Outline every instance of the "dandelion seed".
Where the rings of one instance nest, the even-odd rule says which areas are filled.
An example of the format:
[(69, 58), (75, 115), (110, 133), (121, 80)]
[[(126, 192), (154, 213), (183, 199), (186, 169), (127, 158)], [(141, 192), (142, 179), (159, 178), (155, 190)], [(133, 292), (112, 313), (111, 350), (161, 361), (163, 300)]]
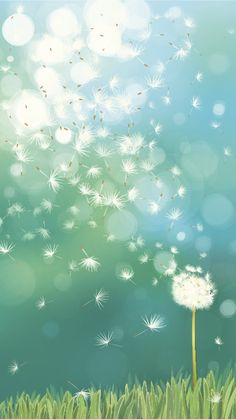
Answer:
[(80, 263), (78, 264), (83, 268), (90, 272), (94, 272), (98, 270), (98, 269), (101, 265), (95, 257), (88, 256), (87, 252), (83, 249), (82, 250), (86, 257), (82, 259)]
[(212, 128), (217, 129), (221, 126), (221, 123), (217, 121), (212, 121), (210, 125), (211, 125)]
[(23, 213), (24, 211), (24, 209), (22, 205), (18, 203), (15, 203), (7, 209), (7, 215), (10, 216), (14, 217), (15, 216)]
[(36, 305), (35, 303), (37, 309), (40, 310), (44, 309), (48, 303), (52, 302), (50, 301), (46, 301), (45, 297), (41, 297), (36, 303)]
[(0, 242), (0, 254), (6, 255), (10, 255), (10, 254), (15, 246), (14, 244), (5, 242), (3, 241), (4, 242)]
[(155, 288), (157, 286), (159, 281), (158, 280), (156, 277), (153, 277), (152, 282), (152, 284)]
[(91, 167), (87, 172), (87, 177), (92, 178), (98, 178), (101, 174), (101, 168), (97, 167)]
[(129, 282), (127, 281), (129, 281), (133, 283), (132, 279), (134, 276), (134, 272), (132, 268), (125, 268), (121, 269), (119, 276), (121, 280)]
[(118, 192), (114, 192), (105, 196), (103, 201), (103, 205), (106, 206), (113, 208), (115, 208), (119, 210), (123, 208), (124, 206), (124, 199)]
[(54, 258), (56, 255), (58, 247), (59, 246), (54, 244), (52, 245), (47, 245), (43, 250), (43, 256), (45, 259), (49, 259), (49, 260)]
[(167, 212), (166, 216), (169, 220), (173, 221), (172, 222), (171, 226), (173, 226), (173, 223), (179, 220), (182, 216), (182, 212), (181, 210), (177, 208), (175, 208), (171, 209), (171, 210)]
[(180, 253), (179, 252), (176, 246), (171, 246), (170, 251), (171, 249), (171, 253), (176, 255), (176, 254)]
[(167, 95), (163, 95), (165, 96), (162, 96), (162, 100), (164, 104), (168, 106), (169, 105), (171, 104), (171, 97)]
[(185, 18), (184, 21), (185, 26), (188, 28), (190, 28), (190, 29), (195, 27), (195, 24), (192, 18)]
[(175, 177), (179, 177), (181, 174), (182, 173), (180, 169), (178, 168), (180, 167), (174, 166), (170, 169), (170, 171), (174, 178)]
[(74, 272), (78, 270), (79, 269), (78, 267), (78, 263), (75, 261), (73, 260), (69, 262), (68, 267), (70, 272)]
[(36, 232), (45, 240), (50, 238), (50, 234), (48, 230), (44, 227), (41, 227), (37, 229)]
[(144, 239), (140, 236), (138, 236), (136, 242), (138, 247), (143, 247), (145, 243)]
[(31, 158), (29, 153), (28, 150), (21, 148), (17, 148), (15, 151), (16, 157), (19, 162), (24, 163), (28, 163), (32, 161), (32, 158)]
[(193, 97), (192, 100), (191, 104), (192, 108), (194, 108), (196, 110), (200, 110), (201, 106), (201, 103), (199, 97)]
[(110, 333), (110, 331), (107, 335), (104, 333), (100, 333), (96, 338), (96, 345), (99, 346), (103, 347), (107, 347), (112, 344), (113, 333)]
[(149, 255), (147, 253), (143, 253), (145, 254), (139, 256), (139, 258), (138, 258), (140, 263), (143, 264), (147, 263), (149, 260)]
[(148, 86), (149, 87), (153, 89), (161, 88), (164, 87), (164, 80), (159, 76), (154, 76), (152, 77), (148, 77), (146, 80), (146, 82)]
[(195, 79), (199, 82), (201, 82), (203, 79), (203, 73), (199, 72), (195, 75)]
[(51, 213), (53, 208), (53, 206), (52, 202), (46, 199), (43, 199), (42, 203), (41, 201), (41, 206), (43, 209), (44, 210), (48, 212), (49, 213)]
[(74, 395), (73, 398), (77, 398), (81, 397), (86, 401), (88, 400), (90, 396), (90, 392), (88, 390), (84, 389), (79, 390), (79, 388), (71, 382), (69, 380), (68, 383), (78, 390)]
[(75, 222), (74, 220), (68, 220), (63, 223), (63, 228), (66, 230), (72, 230), (76, 227)]
[(23, 241), (30, 241), (34, 239), (35, 238), (35, 234), (31, 232), (28, 232), (24, 234), (22, 238)]
[(221, 346), (223, 345), (223, 341), (222, 341), (221, 337), (217, 336), (214, 340), (215, 344), (220, 347)]
[(132, 187), (134, 188), (129, 189), (127, 195), (128, 201), (131, 202), (135, 202), (137, 199), (139, 195), (139, 192), (137, 188), (136, 187)]
[(99, 291), (95, 293), (94, 298), (90, 300), (82, 306), (85, 306), (93, 302), (94, 301), (97, 306), (101, 309), (103, 308), (105, 302), (106, 303), (108, 301), (109, 297), (109, 295), (105, 290), (101, 289)]
[(232, 152), (230, 148), (229, 147), (225, 147), (224, 150), (224, 156), (229, 157), (233, 156), (232, 155)]
[(9, 369), (9, 371), (11, 375), (16, 375), (14, 374), (18, 373), (19, 369), (19, 366), (17, 362), (15, 361), (14, 361), (10, 364)]
[(217, 404), (221, 402), (222, 398), (222, 397), (220, 393), (214, 393), (209, 399), (210, 402), (214, 404)]
[(189, 55), (189, 51), (188, 49), (180, 48), (178, 48), (173, 57), (176, 60), (183, 60)]
[(122, 169), (127, 176), (130, 175), (135, 174), (136, 172), (136, 164), (131, 160), (125, 160), (127, 161), (122, 161)]
[(49, 186), (53, 191), (53, 192), (57, 193), (61, 188), (62, 179), (58, 171), (59, 170), (53, 170), (50, 174), (47, 182)]
[(160, 209), (160, 205), (156, 202), (154, 201), (150, 201), (148, 204), (148, 208), (147, 211), (152, 215), (157, 214), (159, 213), (161, 208)]
[(167, 326), (166, 325), (164, 318), (159, 315), (156, 314), (152, 315), (151, 315), (149, 319), (146, 315), (143, 319), (144, 326), (147, 328), (135, 335), (136, 337), (139, 336), (149, 330), (152, 332), (157, 332), (161, 329)]

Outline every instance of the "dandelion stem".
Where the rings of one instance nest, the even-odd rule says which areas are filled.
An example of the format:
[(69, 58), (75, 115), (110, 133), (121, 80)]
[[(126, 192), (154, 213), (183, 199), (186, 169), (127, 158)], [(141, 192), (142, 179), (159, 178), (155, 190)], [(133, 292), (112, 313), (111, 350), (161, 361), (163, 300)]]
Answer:
[(197, 380), (197, 368), (196, 349), (196, 311), (194, 308), (192, 311), (192, 386), (194, 390)]

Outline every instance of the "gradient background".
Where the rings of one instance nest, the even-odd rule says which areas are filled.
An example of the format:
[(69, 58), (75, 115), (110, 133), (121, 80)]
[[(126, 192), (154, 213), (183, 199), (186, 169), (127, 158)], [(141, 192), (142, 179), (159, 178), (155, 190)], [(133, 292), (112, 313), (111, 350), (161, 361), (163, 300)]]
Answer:
[[(181, 370), (187, 373), (191, 371), (191, 349), (190, 345), (191, 313), (172, 302), (170, 290), (171, 280), (160, 278), (158, 287), (151, 286), (152, 277), (158, 275), (152, 263), (147, 266), (138, 264), (136, 254), (129, 253), (125, 243), (116, 242), (109, 246), (101, 239), (106, 233), (106, 223), (93, 230), (82, 224), (73, 234), (66, 234), (59, 227), (63, 218), (62, 209), (72, 203), (74, 198), (71, 192), (65, 189), (54, 198), (57, 207), (46, 222), (60, 248), (63, 258), (48, 266), (41, 258), (42, 241), (21, 242), (22, 232), (36, 228), (38, 222), (28, 210), (19, 218), (8, 219), (6, 231), (2, 228), (0, 239), (5, 239), (7, 233), (18, 245), (14, 263), (8, 258), (0, 258), (0, 372), (2, 397), (19, 392), (43, 391), (50, 386), (73, 390), (66, 380), (71, 381), (81, 389), (93, 385), (122, 387), (132, 376), (142, 380), (166, 380), (171, 374)], [(168, 220), (164, 218), (159, 224), (152, 217), (133, 210), (139, 227), (138, 232), (145, 237), (147, 250), (155, 257), (154, 242), (159, 241), (166, 247), (176, 244), (181, 252), (178, 263), (198, 263), (211, 272), (219, 290), (211, 311), (197, 313), (198, 372), (205, 374), (209, 369), (222, 368), (235, 361), (236, 294), (235, 271), (236, 245), (235, 211), (236, 199), (235, 189), (236, 169), (235, 147), (236, 93), (236, 35), (227, 31), (234, 28), (236, 16), (236, 2), (206, 1), (148, 2), (153, 13), (163, 13), (168, 7), (179, 6), (196, 21), (197, 27), (192, 36), (197, 53), (188, 60), (168, 67), (168, 75), (173, 101), (169, 108), (158, 104), (154, 111), (147, 107), (133, 117), (138, 131), (149, 136), (151, 117), (161, 122), (165, 128), (160, 141), (168, 159), (163, 162), (162, 169), (176, 164), (183, 169), (188, 194), (182, 205), (184, 216), (172, 230), (168, 231)], [(8, 170), (14, 160), (3, 139), (14, 139), (14, 131), (1, 110), (0, 119), (0, 183), (1, 193), (0, 216), (10, 204), (5, 192), (8, 187), (15, 191), (14, 200), (31, 209), (38, 205), (45, 192), (41, 196), (31, 191), (30, 186), (38, 175), (32, 168), (28, 181), (14, 178)], [(65, 261), (76, 258), (82, 245), (98, 256), (103, 268), (93, 276), (83, 271), (68, 275)], [(118, 74), (127, 79), (143, 80), (145, 70), (134, 61), (124, 63), (106, 57), (103, 61), (103, 76)], [(45, 30), (45, 17), (50, 10), (65, 2), (20, 2), (34, 19), (38, 33)], [(158, 334), (149, 332), (135, 339), (134, 334), (142, 329), (141, 316), (160, 312), (165, 318), (168, 326)], [(153, 63), (158, 56), (166, 56), (166, 43), (152, 36), (141, 59)], [(97, 333), (113, 329), (122, 348), (99, 349), (94, 344)], [(101, 312), (92, 304), (86, 307), (81, 307), (102, 286), (110, 293), (110, 299)], [(136, 285), (123, 283), (117, 279), (116, 271), (121, 262), (127, 262), (134, 268)], [(13, 55), (24, 87), (32, 87), (32, 80), (25, 70), (24, 49), (16, 50)], [(0, 23), (15, 10), (19, 3), (0, 1)], [(190, 100), (195, 95), (201, 96), (202, 110), (188, 116)], [(54, 302), (41, 312), (35, 310), (35, 302), (42, 295)], [(14, 377), (9, 374), (8, 366), (15, 359), (20, 363), (26, 363)], [(221, 117), (213, 116), (212, 109), (217, 102), (225, 103), (225, 113)], [(9, 48), (0, 34), (0, 60), (3, 64)], [(204, 73), (204, 81), (198, 85), (192, 82), (197, 70)], [(115, 133), (123, 133), (126, 121), (111, 125)], [(5, 101), (7, 88), (0, 80), (0, 99)], [(214, 338), (219, 335), (225, 343), (220, 349), (214, 344)], [(209, 125), (214, 119), (221, 122), (220, 128), (215, 130)], [(223, 151), (226, 146), (232, 149), (232, 157), (225, 157)], [(204, 223), (204, 232), (198, 232), (195, 227), (197, 223)], [(167, 29), (162, 21), (155, 32), (159, 33)], [(208, 258), (199, 261), (199, 252), (208, 252)], [(81, 2), (68, 3), (74, 10), (81, 7)], [(179, 232), (185, 232), (185, 241), (176, 240)], [(172, 29), (178, 39), (178, 22)], [(153, 91), (148, 99), (155, 101), (157, 93)], [(84, 208), (84, 217), (86, 221), (88, 208)]]

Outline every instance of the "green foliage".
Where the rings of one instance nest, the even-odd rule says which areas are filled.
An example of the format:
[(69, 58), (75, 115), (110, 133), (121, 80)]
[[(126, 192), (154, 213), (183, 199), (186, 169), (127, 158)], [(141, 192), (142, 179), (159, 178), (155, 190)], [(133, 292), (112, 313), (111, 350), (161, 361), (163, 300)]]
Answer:
[(231, 368), (226, 376), (216, 377), (211, 371), (206, 378), (198, 380), (196, 387), (192, 391), (190, 377), (186, 378), (182, 377), (172, 378), (168, 383), (159, 385), (149, 384), (145, 382), (141, 385), (137, 383), (132, 386), (126, 385), (124, 392), (120, 394), (114, 390), (106, 391), (91, 389), (89, 398), (85, 401), (82, 396), (74, 397), (70, 392), (56, 394), (48, 390), (44, 396), (34, 395), (30, 396), (24, 392), (15, 399), (11, 398), (0, 403), (0, 419), (7, 419), (160, 419), (231, 419), (236, 418), (236, 377), (235, 370)]

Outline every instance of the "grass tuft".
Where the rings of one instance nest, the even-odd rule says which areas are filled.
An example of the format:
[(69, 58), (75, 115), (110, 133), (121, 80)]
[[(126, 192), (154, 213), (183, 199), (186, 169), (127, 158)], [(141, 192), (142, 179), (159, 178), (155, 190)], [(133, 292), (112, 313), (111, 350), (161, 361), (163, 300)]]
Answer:
[(56, 394), (49, 390), (42, 396), (34, 394), (30, 395), (23, 393), (14, 399), (12, 397), (0, 403), (0, 419), (7, 419), (160, 419), (231, 419), (236, 418), (236, 377), (235, 370), (231, 369), (227, 375), (216, 376), (212, 371), (204, 378), (198, 380), (193, 391), (190, 377), (172, 377), (170, 381), (164, 385), (150, 383), (136, 384), (132, 386), (126, 385), (123, 393), (112, 391), (91, 389), (89, 399), (85, 400), (83, 396), (75, 397), (69, 392)]

